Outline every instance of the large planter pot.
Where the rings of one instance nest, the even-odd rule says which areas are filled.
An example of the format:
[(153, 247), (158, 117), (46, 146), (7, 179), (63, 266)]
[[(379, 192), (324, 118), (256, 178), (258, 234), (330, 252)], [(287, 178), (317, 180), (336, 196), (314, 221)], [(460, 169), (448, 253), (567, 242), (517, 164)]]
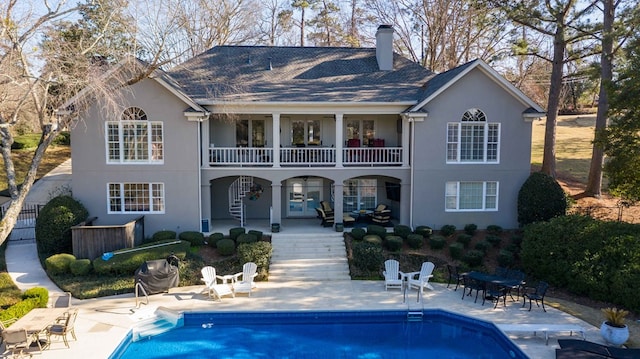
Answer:
[(616, 346), (620, 346), (628, 340), (629, 336), (629, 331), (626, 325), (622, 328), (609, 325), (607, 322), (603, 322), (600, 329), (601, 334), (606, 342), (612, 345)]

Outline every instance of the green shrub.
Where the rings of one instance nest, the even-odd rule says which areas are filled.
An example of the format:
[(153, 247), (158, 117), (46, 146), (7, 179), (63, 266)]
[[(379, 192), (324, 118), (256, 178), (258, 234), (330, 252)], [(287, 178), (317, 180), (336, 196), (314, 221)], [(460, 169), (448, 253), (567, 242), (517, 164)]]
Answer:
[(65, 253), (57, 254), (48, 257), (45, 261), (45, 265), (46, 269), (51, 275), (64, 274), (70, 272), (70, 264), (76, 260), (75, 256), (71, 254)]
[(229, 238), (235, 241), (240, 234), (242, 234), (246, 233), (246, 229), (243, 227), (234, 227), (236, 228), (231, 228), (229, 231)]
[[(93, 260), (93, 268), (96, 273), (101, 274), (123, 274), (132, 275), (141, 265), (147, 261), (167, 258), (170, 254), (174, 254), (183, 261), (190, 249), (190, 243), (186, 241), (177, 241), (174, 239), (172, 240), (162, 241), (154, 243), (145, 244), (131, 249), (125, 249), (113, 252), (114, 256), (107, 260), (103, 260), (101, 256)], [(163, 243), (173, 243), (161, 246), (156, 246)]]
[(36, 222), (35, 231), (38, 253), (42, 262), (46, 258), (54, 254), (63, 253), (72, 253), (72, 248), (71, 227), (77, 225), (83, 221), (88, 217), (89, 213), (82, 204), (70, 196), (59, 196), (52, 199), (40, 210)]
[(461, 243), (465, 248), (468, 247), (468, 246), (471, 241), (472, 237), (473, 236), (466, 233), (462, 233), (457, 236), (457, 242)]
[(368, 234), (363, 237), (363, 241), (369, 243), (374, 244), (380, 246), (382, 246), (383, 241), (381, 237), (377, 235)]
[(257, 242), (259, 240), (258, 239), (255, 234), (243, 233), (239, 234), (236, 240), (236, 243), (239, 247), (240, 244), (253, 243)]
[(502, 239), (500, 236), (492, 235), (487, 235), (485, 238), (485, 240), (493, 245), (493, 247), (499, 247), (501, 243)]
[(78, 276), (82, 276), (86, 275), (90, 273), (92, 267), (91, 262), (89, 259), (76, 259), (76, 260), (70, 263), (70, 270), (73, 275)]
[(475, 246), (475, 249), (481, 251), (486, 254), (492, 246), (493, 245), (489, 242), (485, 240), (484, 240), (477, 242)]
[(362, 240), (366, 234), (366, 233), (365, 229), (361, 228), (353, 228), (351, 231), (351, 236), (356, 240)]
[(261, 241), (263, 238), (263, 233), (262, 231), (254, 230), (250, 230), (246, 233), (250, 234), (255, 235), (258, 241)]
[(522, 225), (543, 221), (547, 221), (555, 217), (566, 215), (567, 205), (567, 198), (565, 193), (562, 188), (554, 178), (541, 172), (533, 172), (522, 186), (518, 194), (517, 206), (518, 214), (518, 222)]
[(235, 241), (229, 238), (223, 238), (217, 242), (217, 248), (219, 253), (224, 256), (229, 256), (234, 254), (235, 250)]
[(523, 238), (521, 235), (513, 235), (511, 238), (511, 243), (516, 246), (519, 247), (521, 246)]
[(32, 298), (37, 300), (36, 305), (39, 308), (44, 308), (48, 305), (49, 293), (47, 289), (43, 287), (35, 287), (25, 290), (22, 295), (22, 299), (24, 300)]
[(216, 232), (217, 233), (212, 233), (209, 237), (208, 244), (213, 247), (215, 248), (217, 246), (217, 242), (225, 237), (224, 236), (222, 233)]
[(412, 233), (412, 231), (410, 227), (405, 225), (397, 225), (395, 226), (394, 227), (394, 235), (401, 237), (402, 239), (406, 239), (408, 235)]
[(433, 231), (431, 227), (427, 226), (417, 226), (414, 232), (421, 235), (425, 238), (427, 239), (432, 235)]
[(470, 267), (478, 267), (482, 264), (484, 256), (485, 255), (483, 251), (479, 250), (470, 250), (463, 256), (462, 261), (465, 263)]
[(464, 228), (464, 232), (469, 235), (472, 236), (476, 233), (477, 227), (477, 225), (475, 224), (466, 224)]
[(190, 242), (192, 246), (200, 246), (204, 244), (204, 237), (203, 233), (195, 231), (184, 231), (186, 232), (181, 232), (178, 239)]
[(386, 236), (384, 241), (386, 248), (390, 251), (394, 252), (398, 251), (402, 249), (403, 242), (403, 238), (400, 236), (393, 235), (390, 235)]
[(167, 240), (174, 240), (178, 238), (176, 233), (175, 231), (167, 230), (163, 230), (161, 231), (155, 232), (152, 237), (152, 241), (155, 242)]
[(444, 248), (447, 239), (440, 235), (433, 235), (429, 240), (429, 242), (430, 248), (436, 250)]
[(514, 256), (512, 252), (507, 250), (502, 249), (499, 252), (497, 259), (498, 264), (503, 267), (508, 267), (512, 265), (514, 261)]
[(456, 230), (456, 226), (446, 224), (448, 225), (443, 225), (440, 230), (441, 235), (447, 237), (448, 237), (454, 234)]
[(268, 270), (271, 256), (272, 252), (272, 247), (271, 243), (264, 241), (258, 241), (251, 243), (243, 243), (238, 245), (237, 251), (238, 255), (238, 259), (241, 263), (254, 262), (261, 269)]
[(457, 260), (461, 259), (462, 257), (464, 247), (462, 243), (456, 242), (457, 243), (452, 243), (449, 247), (450, 255), (452, 259)]
[(354, 265), (359, 268), (371, 272), (378, 272), (382, 263), (384, 262), (382, 246), (371, 243), (366, 241), (354, 243), (352, 252)]
[[(40, 308), (39, 304), (41, 302), (40, 298), (29, 298), (15, 304), (4, 310), (0, 312), (0, 320), (5, 321), (16, 318), (21, 318), (34, 308)], [(46, 307), (46, 302), (44, 306), (42, 308)]]
[(497, 225), (488, 225), (486, 229), (486, 231), (488, 234), (497, 235), (502, 233), (503, 232), (503, 228), (501, 226)]
[(377, 225), (368, 225), (367, 228), (367, 234), (370, 235), (376, 235), (383, 239), (387, 234), (385, 227)]
[(66, 146), (70, 146), (71, 139), (69, 131), (61, 131), (56, 137), (53, 141), (54, 146), (55, 145)]
[(423, 247), (424, 242), (424, 238), (422, 235), (413, 233), (407, 236), (406, 241), (407, 245), (411, 248), (414, 249), (418, 249)]

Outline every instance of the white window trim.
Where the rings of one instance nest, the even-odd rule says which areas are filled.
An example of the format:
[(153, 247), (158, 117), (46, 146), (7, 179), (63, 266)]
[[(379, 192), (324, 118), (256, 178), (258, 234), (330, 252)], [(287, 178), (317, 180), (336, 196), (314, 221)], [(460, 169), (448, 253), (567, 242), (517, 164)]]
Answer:
[[(500, 164), (501, 136), (501, 124), (494, 122), (449, 122), (446, 127), (446, 148), (445, 155), (447, 164)], [(483, 160), (460, 160), (462, 142), (460, 138), (462, 130), (462, 125), (484, 125), (483, 154)], [(487, 160), (488, 151), (488, 142), (489, 126), (492, 125), (497, 125), (498, 137), (496, 156), (496, 160)], [(456, 142), (449, 142), (449, 129), (451, 124), (457, 126), (457, 135)], [(449, 144), (456, 143), (456, 160), (449, 159), (448, 152)]]
[[(164, 183), (160, 182), (108, 182), (106, 186), (106, 194), (107, 202), (106, 200), (107, 210), (107, 214), (165, 214), (166, 205), (165, 192), (165, 187)], [(125, 203), (124, 196), (124, 184), (147, 184), (149, 187), (149, 191), (150, 211), (125, 211), (124, 207)], [(115, 211), (111, 210), (110, 185), (120, 185), (120, 189), (121, 211)], [(153, 196), (154, 185), (160, 185), (162, 186), (160, 199), (161, 198), (163, 203), (161, 211), (153, 211), (153, 202), (156, 197)]]
[[(449, 181), (445, 183), (445, 201), (444, 205), (445, 209), (445, 212), (495, 212), (499, 210), (499, 181)], [(461, 183), (482, 183), (483, 187), (482, 202), (482, 208), (476, 209), (460, 209), (460, 187)], [(495, 183), (496, 187), (496, 193), (495, 198), (496, 208), (486, 208), (487, 196), (487, 183)], [(447, 198), (453, 196), (448, 194), (447, 193), (447, 188), (450, 183), (456, 183), (456, 191), (455, 195), (456, 203), (456, 209), (447, 208)]]
[[(157, 121), (124, 120), (122, 121), (109, 121), (105, 122), (105, 146), (106, 164), (129, 165), (152, 164), (164, 164), (165, 149), (164, 142), (164, 137), (165, 139), (163, 122)], [(146, 160), (128, 160), (124, 158), (124, 137), (123, 124), (140, 124), (143, 123), (147, 125), (147, 147), (148, 159)], [(109, 126), (114, 124), (118, 126), (118, 134), (119, 156), (119, 160), (111, 159), (110, 155), (109, 140)], [(162, 159), (156, 160), (153, 159), (153, 145), (159, 142), (154, 141), (152, 127), (159, 124), (162, 132), (162, 140), (160, 143), (163, 149), (162, 155)]]

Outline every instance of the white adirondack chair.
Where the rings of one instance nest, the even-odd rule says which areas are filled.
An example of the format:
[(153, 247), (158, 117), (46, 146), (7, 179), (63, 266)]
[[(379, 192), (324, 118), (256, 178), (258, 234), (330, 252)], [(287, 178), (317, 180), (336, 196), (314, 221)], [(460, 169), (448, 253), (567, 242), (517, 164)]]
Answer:
[(385, 282), (385, 290), (392, 289), (402, 289), (403, 273), (399, 269), (399, 262), (393, 259), (385, 260), (385, 271), (383, 271), (383, 274)]
[(435, 264), (431, 262), (424, 262), (421, 267), (421, 272), (415, 272), (407, 273), (408, 281), (409, 288), (415, 288), (421, 291), (422, 294), (424, 288), (427, 288), (433, 291), (433, 287), (428, 283), (429, 279), (433, 277), (432, 273), (435, 267)]
[(218, 283), (217, 280), (219, 279), (225, 281), (223, 277), (216, 275), (216, 271), (214, 267), (208, 266), (204, 266), (201, 271), (202, 276), (201, 280), (205, 282), (205, 289), (208, 291), (209, 297), (215, 298), (216, 297), (220, 300), (222, 300), (222, 296), (228, 295), (235, 296), (232, 286), (228, 283)]
[(257, 275), (257, 265), (252, 262), (248, 262), (243, 265), (243, 271), (234, 275), (234, 282), (233, 286), (236, 293), (246, 293), (250, 296), (252, 290), (256, 288), (256, 284), (254, 279)]

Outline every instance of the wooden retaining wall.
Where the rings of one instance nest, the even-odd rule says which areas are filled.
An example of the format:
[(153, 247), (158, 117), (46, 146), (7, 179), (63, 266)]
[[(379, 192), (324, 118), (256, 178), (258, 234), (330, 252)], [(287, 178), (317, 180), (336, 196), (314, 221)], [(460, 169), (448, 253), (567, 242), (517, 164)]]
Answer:
[(100, 256), (104, 253), (122, 249), (129, 248), (142, 244), (144, 237), (144, 216), (141, 216), (123, 225), (93, 225), (93, 222), (98, 218), (94, 217), (71, 228), (72, 232), (72, 237), (73, 255), (80, 260), (84, 258), (92, 260)]

